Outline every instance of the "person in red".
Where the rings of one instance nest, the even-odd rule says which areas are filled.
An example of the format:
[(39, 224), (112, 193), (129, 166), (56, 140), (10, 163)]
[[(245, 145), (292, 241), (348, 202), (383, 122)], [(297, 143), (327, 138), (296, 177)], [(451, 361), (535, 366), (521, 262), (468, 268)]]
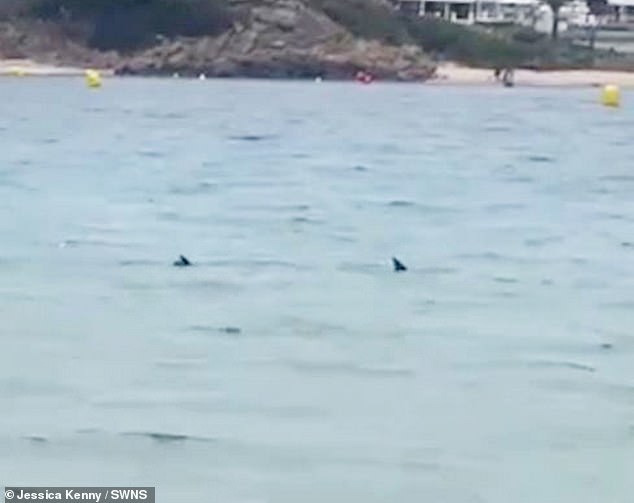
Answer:
[(373, 82), (374, 78), (373, 78), (372, 74), (362, 71), (358, 71), (356, 75), (356, 80), (361, 83), (368, 84), (372, 82)]

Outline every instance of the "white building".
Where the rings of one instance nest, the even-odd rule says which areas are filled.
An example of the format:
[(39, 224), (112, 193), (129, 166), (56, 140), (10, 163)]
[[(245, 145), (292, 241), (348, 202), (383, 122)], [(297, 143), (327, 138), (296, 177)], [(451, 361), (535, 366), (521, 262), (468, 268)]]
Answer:
[(483, 24), (530, 24), (532, 20), (532, 15), (538, 4), (538, 0), (426, 0), (421, 2), (420, 15), (433, 15), (454, 22), (466, 24), (478, 23)]
[(612, 10), (611, 17), (614, 22), (621, 23), (634, 23), (634, 0), (608, 0), (608, 4)]
[(485, 24), (502, 24), (523, 23), (532, 21), (532, 15), (539, 4), (539, 0), (403, 0), (398, 3), (401, 10), (410, 14), (425, 16), (433, 16), (457, 23), (468, 24), (480, 23)]
[[(548, 33), (552, 28), (552, 11), (548, 4), (541, 0), (394, 0), (395, 4), (403, 11), (413, 15), (432, 16), (463, 24), (519, 24), (533, 27), (540, 31)], [(586, 27), (598, 24), (629, 23), (634, 24), (634, 0), (608, 0), (608, 13), (598, 20), (591, 14), (585, 0), (573, 0), (564, 5), (559, 12), (560, 19), (559, 28), (561, 32), (565, 32), (569, 27)]]

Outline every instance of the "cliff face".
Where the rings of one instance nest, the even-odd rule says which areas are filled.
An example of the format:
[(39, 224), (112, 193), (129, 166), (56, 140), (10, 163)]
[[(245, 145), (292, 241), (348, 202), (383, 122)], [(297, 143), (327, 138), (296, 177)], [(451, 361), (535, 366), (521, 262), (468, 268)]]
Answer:
[(121, 61), (115, 70), (124, 74), (155, 74), (174, 73), (229, 77), (234, 76), (277, 78), (300, 78), (317, 77), (342, 79), (351, 78), (359, 70), (371, 72), (379, 78), (394, 80), (424, 80), (432, 75), (434, 67), (419, 48), (411, 46), (397, 47), (355, 39), (347, 31), (324, 14), (309, 7), (300, 0), (263, 0), (256, 2), (242, 2), (246, 15), (227, 32), (219, 37), (166, 41), (160, 45)]
[(323, 13), (310, 7), (301, 0), (244, 0), (233, 2), (242, 14), (232, 28), (218, 37), (182, 38), (160, 41), (153, 47), (125, 56), (113, 52), (105, 53), (87, 49), (81, 42), (81, 29), (72, 41), (53, 26), (0, 26), (0, 53), (8, 50), (49, 63), (81, 64), (113, 68), (119, 74), (152, 75), (196, 75), (203, 73), (209, 76), (233, 77), (300, 78), (318, 77), (341, 79), (350, 79), (359, 70), (371, 72), (380, 79), (410, 81), (425, 80), (433, 74), (435, 67), (417, 46), (390, 46), (377, 42), (370, 42), (357, 39)]

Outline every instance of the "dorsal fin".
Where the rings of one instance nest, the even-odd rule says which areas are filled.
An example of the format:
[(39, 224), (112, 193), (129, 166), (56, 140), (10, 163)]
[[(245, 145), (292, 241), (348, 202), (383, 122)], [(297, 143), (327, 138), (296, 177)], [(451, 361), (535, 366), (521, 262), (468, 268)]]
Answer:
[(407, 267), (400, 261), (396, 258), (392, 256), (392, 261), (395, 273), (396, 272), (398, 272), (407, 271)]

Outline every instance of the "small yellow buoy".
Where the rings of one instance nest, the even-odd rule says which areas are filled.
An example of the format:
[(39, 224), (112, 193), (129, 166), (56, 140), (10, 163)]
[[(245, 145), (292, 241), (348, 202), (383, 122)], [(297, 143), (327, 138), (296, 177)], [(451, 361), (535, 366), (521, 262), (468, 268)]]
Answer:
[(23, 68), (19, 67), (12, 67), (10, 70), (10, 74), (13, 76), (19, 77), (23, 77), (26, 75), (26, 71)]
[(101, 87), (102, 83), (101, 75), (95, 70), (90, 69), (85, 71), (85, 75), (86, 85), (91, 88), (97, 88)]
[(614, 85), (605, 85), (602, 90), (601, 97), (601, 101), (603, 105), (611, 107), (618, 107), (620, 104), (620, 90), (618, 86)]

